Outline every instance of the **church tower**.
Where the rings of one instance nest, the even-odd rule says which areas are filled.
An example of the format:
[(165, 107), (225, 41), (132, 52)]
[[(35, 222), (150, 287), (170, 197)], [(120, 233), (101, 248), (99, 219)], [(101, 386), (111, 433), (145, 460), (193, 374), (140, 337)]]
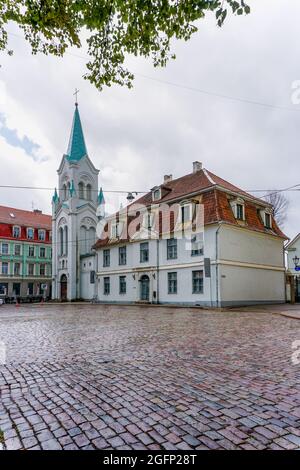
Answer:
[(52, 298), (60, 300), (73, 300), (87, 298), (81, 283), (81, 261), (84, 257), (93, 256), (92, 249), (96, 239), (96, 227), (98, 220), (97, 213), (99, 213), (99, 202), (102, 197), (102, 190), (98, 194), (98, 177), (99, 171), (95, 167), (89, 157), (86, 146), (77, 102), (76, 102), (70, 138), (67, 153), (63, 155), (58, 171), (58, 192), (56, 188), (52, 200), (52, 227), (53, 263), (52, 269), (53, 275)]

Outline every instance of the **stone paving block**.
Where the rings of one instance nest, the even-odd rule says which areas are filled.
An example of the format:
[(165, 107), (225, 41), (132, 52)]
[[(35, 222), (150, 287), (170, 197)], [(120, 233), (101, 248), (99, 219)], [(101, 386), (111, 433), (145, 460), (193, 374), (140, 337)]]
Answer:
[[(0, 312), (0, 342), (4, 337), (8, 344), (12, 361), (0, 367), (0, 426), (7, 448), (119, 449), (164, 449), (168, 450), (219, 449), (298, 449), (300, 445), (299, 419), (300, 413), (299, 373), (290, 362), (290, 345), (295, 336), (296, 322), (290, 319), (261, 312), (208, 312), (190, 309), (174, 310), (168, 308), (108, 307), (97, 305), (74, 305), (23, 306), (22, 312), (5, 305)], [(268, 335), (257, 336), (257, 324), (264, 331), (268, 331)], [(243, 342), (235, 341), (242, 328)]]

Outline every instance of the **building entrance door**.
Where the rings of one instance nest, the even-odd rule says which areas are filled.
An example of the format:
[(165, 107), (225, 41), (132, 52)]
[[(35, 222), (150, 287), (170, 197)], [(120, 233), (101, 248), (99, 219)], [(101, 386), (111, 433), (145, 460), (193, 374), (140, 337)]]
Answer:
[(61, 289), (60, 290), (60, 297), (61, 301), (67, 301), (67, 277), (64, 273), (61, 277), (60, 284)]
[(143, 275), (140, 280), (140, 300), (143, 301), (149, 301), (150, 291), (150, 281), (148, 276), (147, 275)]

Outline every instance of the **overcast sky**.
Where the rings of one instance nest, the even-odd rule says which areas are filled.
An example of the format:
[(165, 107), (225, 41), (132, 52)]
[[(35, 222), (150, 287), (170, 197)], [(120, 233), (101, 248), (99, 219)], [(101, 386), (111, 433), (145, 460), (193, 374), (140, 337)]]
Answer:
[[(1, 157), (0, 184), (55, 187), (57, 183), (56, 170), (67, 147), (74, 108), (74, 89), (79, 87), (79, 107), (89, 155), (96, 167), (100, 169), (99, 184), (105, 190), (145, 191), (162, 182), (164, 174), (172, 173), (175, 178), (191, 172), (193, 160), (200, 160), (206, 168), (245, 190), (284, 188), (300, 183), (300, 107), (291, 103), (292, 83), (300, 79), (299, 0), (251, 0), (252, 14), (246, 17), (230, 17), (222, 29), (216, 27), (213, 17), (199, 22), (199, 31), (190, 42), (174, 44), (177, 58), (164, 69), (154, 69), (149, 61), (141, 59), (128, 61), (136, 76), (133, 91), (115, 86), (100, 93), (82, 77), (85, 72), (85, 59), (69, 54), (62, 59), (32, 55), (22, 38), (10, 35), (10, 45), (14, 50), (13, 57), (1, 56), (0, 83), (0, 153)], [(50, 214), (52, 192), (0, 189), (0, 204), (31, 210), (32, 204)], [(289, 192), (290, 207), (285, 232), (290, 238), (300, 231), (299, 212), (300, 192)], [(258, 106), (185, 89), (186, 86), (214, 93), (287, 107), (289, 110)], [(85, 50), (72, 50), (72, 54), (84, 55)], [(184, 86), (177, 87), (158, 80)], [(20, 34), (12, 26), (9, 31)], [(111, 196), (106, 193), (106, 199), (111, 202)]]

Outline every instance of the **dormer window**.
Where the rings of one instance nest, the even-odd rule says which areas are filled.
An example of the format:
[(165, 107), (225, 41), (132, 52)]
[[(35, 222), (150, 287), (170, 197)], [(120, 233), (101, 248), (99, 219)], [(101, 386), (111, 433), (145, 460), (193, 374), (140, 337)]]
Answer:
[(21, 235), (21, 228), (18, 226), (14, 226), (13, 229), (13, 237), (15, 238), (19, 238)]
[(27, 228), (27, 239), (33, 240), (34, 238), (34, 229), (32, 228)]
[(244, 220), (244, 205), (239, 203), (237, 204), (236, 205), (236, 218), (239, 220)]
[(181, 207), (181, 220), (182, 224), (183, 224), (190, 221), (191, 219), (191, 206), (190, 204), (186, 204)]
[(154, 189), (153, 189), (152, 193), (152, 197), (153, 201), (157, 201), (161, 199), (161, 190), (160, 188), (156, 188)]
[(144, 214), (143, 221), (143, 225), (147, 230), (151, 230), (153, 226), (153, 214), (146, 212), (146, 214)]
[(269, 229), (272, 228), (272, 218), (270, 213), (266, 212), (265, 211), (264, 218), (264, 223), (265, 227)]
[(122, 225), (119, 223), (114, 223), (116, 224), (112, 224), (111, 229), (111, 234), (112, 238), (119, 238), (122, 230)]
[(244, 221), (245, 219), (245, 209), (244, 200), (240, 198), (238, 198), (234, 200), (229, 201), (235, 218), (240, 221)]
[(45, 241), (46, 235), (46, 231), (41, 229), (39, 230), (38, 231), (38, 237), (39, 241)]

